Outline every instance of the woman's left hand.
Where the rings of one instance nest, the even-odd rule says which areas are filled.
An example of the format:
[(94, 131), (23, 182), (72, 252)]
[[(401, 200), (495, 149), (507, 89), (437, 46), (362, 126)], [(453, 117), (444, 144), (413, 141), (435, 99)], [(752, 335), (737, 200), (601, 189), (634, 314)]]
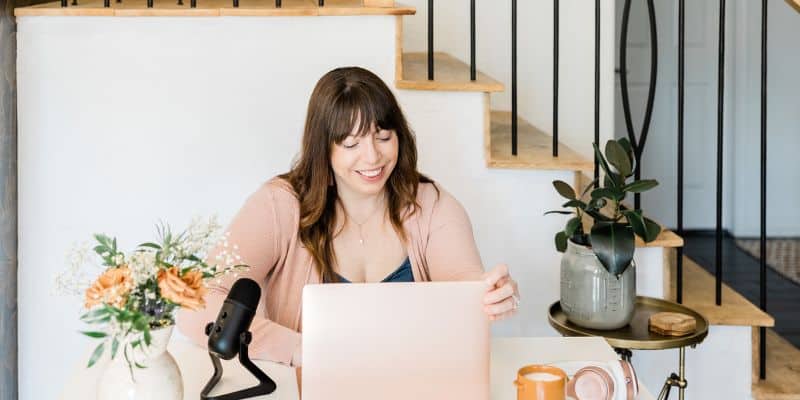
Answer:
[(491, 321), (501, 320), (515, 314), (519, 306), (519, 295), (517, 283), (510, 277), (507, 264), (499, 264), (484, 274), (482, 278), (487, 284), (487, 292), (484, 298), (484, 310), (488, 314)]

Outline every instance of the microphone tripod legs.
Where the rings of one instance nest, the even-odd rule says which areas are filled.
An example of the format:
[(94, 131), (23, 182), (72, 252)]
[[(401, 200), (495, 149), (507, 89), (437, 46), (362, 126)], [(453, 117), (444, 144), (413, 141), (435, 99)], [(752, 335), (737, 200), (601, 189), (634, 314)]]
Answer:
[(252, 334), (249, 332), (243, 332), (240, 336), (240, 340), (239, 361), (252, 375), (258, 379), (259, 384), (253, 387), (222, 395), (216, 396), (209, 396), (209, 394), (221, 378), (223, 370), (220, 360), (216, 355), (209, 353), (214, 369), (214, 374), (201, 392), (201, 400), (239, 400), (247, 398), (269, 394), (276, 390), (276, 383), (249, 359), (248, 347), (252, 339)]

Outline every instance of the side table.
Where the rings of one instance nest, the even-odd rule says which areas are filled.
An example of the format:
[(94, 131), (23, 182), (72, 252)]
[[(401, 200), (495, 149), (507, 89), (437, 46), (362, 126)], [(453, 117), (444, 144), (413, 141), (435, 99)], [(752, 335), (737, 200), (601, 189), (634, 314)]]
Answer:
[[(693, 348), (704, 340), (708, 333), (708, 320), (694, 310), (674, 302), (648, 297), (638, 296), (635, 305), (634, 317), (629, 325), (615, 330), (597, 330), (580, 327), (570, 322), (561, 307), (560, 302), (555, 302), (549, 307), (548, 320), (551, 326), (564, 336), (593, 336), (602, 337), (625, 359), (629, 361), (632, 355), (632, 350), (652, 350), (679, 349), (679, 373), (670, 373), (657, 399), (662, 400), (668, 399), (671, 387), (677, 387), (679, 391), (679, 400), (684, 400), (685, 390), (687, 383), (685, 375), (685, 349), (688, 345)], [(696, 328), (693, 333), (682, 336), (665, 336), (649, 331), (648, 322), (650, 316), (659, 312), (675, 312), (693, 316), (696, 321)]]

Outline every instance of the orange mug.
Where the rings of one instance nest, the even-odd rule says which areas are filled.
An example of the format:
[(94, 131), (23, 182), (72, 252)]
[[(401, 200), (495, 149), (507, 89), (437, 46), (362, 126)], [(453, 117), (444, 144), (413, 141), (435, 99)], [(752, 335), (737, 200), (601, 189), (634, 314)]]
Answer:
[(565, 386), (568, 378), (565, 372), (561, 369), (553, 366), (539, 365), (530, 365), (519, 369), (517, 377), (514, 383), (517, 387), (517, 400), (565, 400)]

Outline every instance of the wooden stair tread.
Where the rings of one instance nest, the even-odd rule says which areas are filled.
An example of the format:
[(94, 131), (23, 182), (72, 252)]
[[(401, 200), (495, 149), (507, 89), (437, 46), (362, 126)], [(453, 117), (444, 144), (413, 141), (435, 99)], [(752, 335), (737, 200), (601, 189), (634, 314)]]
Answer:
[[(774, 318), (753, 304), (740, 294), (723, 283), (722, 288), (722, 306), (715, 305), (715, 278), (689, 257), (683, 256), (683, 304), (695, 310), (707, 318), (712, 325), (746, 326), (763, 327), (774, 327)], [(671, 278), (669, 294), (670, 300), (675, 300), (676, 292), (676, 280)], [(671, 276), (675, 276), (673, 270)]]
[[(755, 400), (800, 400), (800, 350), (794, 346), (771, 329), (767, 329), (767, 346), (767, 379), (762, 381), (758, 380), (757, 372), (758, 364), (754, 357), (754, 374), (752, 388), (752, 395)], [(758, 347), (757, 341), (754, 341), (754, 353), (757, 353)]]
[(786, 0), (786, 2), (796, 10), (799, 12), (800, 12), (800, 0)]
[(478, 71), (474, 82), (470, 80), (470, 66), (458, 59), (446, 53), (438, 52), (434, 53), (434, 80), (430, 81), (427, 74), (428, 70), (427, 53), (421, 52), (402, 53), (402, 71), (396, 80), (396, 87), (400, 89), (421, 90), (454, 91), (497, 92), (503, 91), (504, 87), (502, 83)]
[(488, 156), (487, 166), (495, 168), (562, 170), (583, 171), (591, 174), (594, 168), (593, 160), (584, 157), (565, 145), (559, 143), (559, 157), (552, 157), (552, 136), (545, 133), (518, 116), (518, 149), (517, 156), (511, 156), (511, 113), (506, 111), (492, 111), (489, 144), (490, 148)]
[(326, 0), (324, 7), (319, 7), (316, 0), (282, 0), (282, 8), (276, 8), (273, 0), (240, 0), (240, 7), (234, 8), (231, 0), (197, 0), (197, 8), (190, 8), (190, 0), (184, 0), (184, 5), (178, 6), (176, 0), (154, 0), (154, 8), (146, 8), (146, 0), (125, 0), (121, 3), (111, 0), (111, 8), (103, 8), (103, 0), (78, 0), (78, 6), (61, 7), (59, 1), (15, 8), (15, 17), (26, 16), (307, 16), (382, 15), (413, 15), (417, 11), (413, 7), (398, 5), (391, 7), (364, 7), (361, 0)]

